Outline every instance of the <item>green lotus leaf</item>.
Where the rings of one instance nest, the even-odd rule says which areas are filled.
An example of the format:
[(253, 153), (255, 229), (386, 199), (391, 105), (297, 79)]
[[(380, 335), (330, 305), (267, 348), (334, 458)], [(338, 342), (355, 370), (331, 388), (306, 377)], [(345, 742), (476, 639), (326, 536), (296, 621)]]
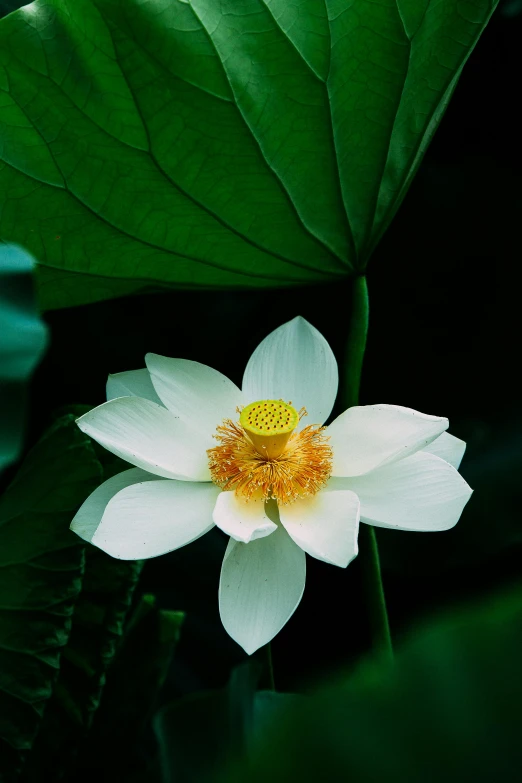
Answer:
[(218, 288), (287, 286), (333, 281), (364, 269), (372, 251), (399, 206), (448, 103), (462, 69), (495, 6), (494, 0), (382, 0), (302, 0), (298, 3), (273, 0), (37, 0), (0, 21), (0, 233), (25, 246), (40, 260), (40, 293), (43, 306), (52, 309), (161, 286)]
[(48, 340), (47, 328), (39, 316), (35, 300), (33, 275), (34, 262), (30, 255), (20, 248), (12, 245), (0, 245), (0, 471), (17, 459), (22, 448), (27, 400), (27, 386), (34, 370), (45, 350)]

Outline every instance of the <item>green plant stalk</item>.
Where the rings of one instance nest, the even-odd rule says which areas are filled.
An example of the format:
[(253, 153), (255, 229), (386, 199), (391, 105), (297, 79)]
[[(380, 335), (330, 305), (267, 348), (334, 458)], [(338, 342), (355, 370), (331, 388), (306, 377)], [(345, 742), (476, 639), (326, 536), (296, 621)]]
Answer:
[(253, 654), (260, 668), (259, 673), (260, 671), (258, 687), (264, 690), (276, 691), (274, 676), (273, 660), (271, 642), (269, 642), (260, 648)]
[(393, 649), (381, 572), (379, 554), (375, 527), (362, 523), (359, 533), (360, 555), (362, 561), (364, 586), (370, 621), (374, 651), (381, 659), (391, 663), (393, 659)]
[(359, 396), (362, 368), (366, 345), (369, 319), (369, 302), (366, 276), (357, 276), (352, 283), (351, 316), (344, 360), (343, 395), (344, 408), (352, 407), (359, 404)]
[[(391, 661), (393, 657), (393, 650), (382, 580), (376, 532), (373, 526), (362, 524), (359, 535), (364, 583), (372, 633), (374, 649), (379, 656)], [(345, 355), (343, 386), (343, 400), (347, 408), (358, 404), (362, 368), (366, 345), (369, 319), (369, 302), (366, 276), (359, 276), (354, 279), (352, 286), (352, 300), (351, 317)]]
[(269, 642), (266, 646), (267, 662), (268, 674), (270, 690), (275, 692), (276, 690), (274, 676), (273, 664), (271, 643)]

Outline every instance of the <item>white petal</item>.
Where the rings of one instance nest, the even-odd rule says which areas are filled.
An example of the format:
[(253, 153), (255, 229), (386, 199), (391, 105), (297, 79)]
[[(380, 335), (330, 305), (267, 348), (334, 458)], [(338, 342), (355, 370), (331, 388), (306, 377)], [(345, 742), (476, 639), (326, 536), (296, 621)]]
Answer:
[(304, 591), (306, 575), (305, 554), (292, 540), (280, 525), (273, 534), (246, 544), (230, 539), (222, 565), (219, 592), (219, 604), (221, 619), (228, 634), (250, 655), (271, 640), (287, 622), (297, 607)]
[(92, 410), (77, 420), (79, 428), (113, 453), (134, 465), (159, 476), (183, 480), (204, 481), (210, 480), (205, 439), (196, 431), (192, 430), (172, 413), (150, 401), (136, 397), (122, 397), (110, 401)]
[(219, 489), (214, 484), (176, 481), (153, 480), (127, 487), (114, 496), (107, 505), (101, 521), (92, 539), (92, 543), (114, 557), (127, 560), (155, 557), (187, 545), (213, 528), (212, 512)]
[(301, 499), (287, 505), (279, 505), (280, 519), (290, 536), (305, 552), (318, 559), (344, 568), (354, 559), (358, 552), (357, 540), (360, 515), (360, 502), (356, 494), (348, 489), (338, 491), (320, 492), (314, 496)]
[(472, 490), (456, 469), (435, 455), (420, 451), (412, 456), (374, 471), (366, 475), (352, 478), (331, 478), (327, 490), (350, 489), (358, 495), (361, 505), (361, 520), (375, 526), (422, 532), (448, 530), (457, 523), (464, 507), (472, 494)]
[(124, 396), (135, 396), (147, 399), (163, 406), (163, 404), (157, 394), (152, 383), (148, 370), (145, 368), (139, 370), (127, 371), (109, 375), (106, 386), (107, 401)]
[(329, 345), (319, 331), (301, 317), (297, 317), (278, 328), (262, 341), (250, 358), (243, 377), (243, 392), (247, 403), (264, 399), (281, 399), (292, 404), (298, 410), (304, 405), (309, 416), (303, 420), (303, 426), (307, 424), (323, 424), (330, 414), (335, 401), (338, 387), (338, 373), (337, 362)]
[(111, 498), (123, 489), (136, 483), (158, 479), (154, 475), (138, 468), (133, 468), (115, 475), (100, 485), (84, 502), (76, 514), (70, 526), (73, 531), (83, 539), (90, 542), (101, 520), (106, 507)]
[(206, 435), (209, 441), (207, 448), (215, 446), (212, 436), (224, 418), (238, 418), (236, 407), (243, 405), (243, 395), (236, 385), (225, 376), (216, 370), (203, 364), (189, 360), (169, 358), (150, 353), (145, 357), (148, 370), (157, 393), (167, 408), (188, 425), (199, 430)]
[(458, 470), (466, 449), (466, 443), (462, 440), (446, 432), (445, 432), (422, 450), (433, 454), (443, 459)]
[(329, 426), (327, 432), (333, 452), (333, 476), (358, 476), (390, 463), (404, 458), (424, 448), (441, 434), (448, 426), (447, 418), (427, 415), (409, 408), (393, 405), (380, 404), (365, 406), (355, 406), (346, 410)]
[(277, 530), (277, 525), (270, 521), (265, 511), (265, 504), (263, 500), (251, 500), (247, 502), (243, 499), (238, 497), (234, 491), (225, 491), (218, 496), (213, 514), (213, 521), (220, 529), (237, 541), (245, 543), (267, 536)]

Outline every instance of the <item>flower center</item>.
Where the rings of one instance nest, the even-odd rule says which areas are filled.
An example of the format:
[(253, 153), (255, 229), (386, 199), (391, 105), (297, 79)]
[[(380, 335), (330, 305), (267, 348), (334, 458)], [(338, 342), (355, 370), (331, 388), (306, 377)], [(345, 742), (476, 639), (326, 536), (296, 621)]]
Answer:
[(269, 459), (276, 459), (284, 450), (293, 431), (299, 422), (299, 414), (291, 405), (279, 400), (265, 400), (252, 403), (247, 406), (241, 411), (240, 420), (241, 425), (260, 454)]
[(208, 450), (210, 472), (213, 481), (224, 490), (232, 490), (248, 499), (275, 498), (280, 503), (286, 504), (300, 497), (316, 494), (326, 483), (331, 475), (332, 463), (332, 451), (323, 433), (325, 428), (313, 425), (306, 426), (299, 432), (295, 431), (299, 421), (307, 413), (304, 408), (297, 412), (291, 405), (280, 400), (263, 400), (252, 403), (240, 410), (239, 423), (226, 418), (214, 436), (220, 445)]

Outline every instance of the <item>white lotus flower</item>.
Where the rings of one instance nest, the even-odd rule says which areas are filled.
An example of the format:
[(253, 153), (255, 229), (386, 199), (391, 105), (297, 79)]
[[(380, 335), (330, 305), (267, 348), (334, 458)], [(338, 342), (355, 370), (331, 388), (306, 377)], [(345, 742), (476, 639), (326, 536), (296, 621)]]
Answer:
[[(305, 554), (344, 568), (356, 556), (359, 520), (378, 526), (417, 531), (443, 531), (455, 525), (472, 491), (457, 471), (466, 444), (445, 432), (449, 420), (398, 406), (381, 404), (349, 408), (326, 429), (323, 425), (332, 410), (338, 387), (337, 363), (325, 338), (300, 316), (272, 332), (253, 353), (244, 373), (242, 390), (216, 370), (196, 362), (147, 354), (146, 369), (110, 375), (107, 386), (108, 401), (80, 418), (77, 425), (107, 449), (135, 466), (106, 481), (86, 500), (70, 525), (74, 532), (118, 559), (140, 559), (158, 556), (189, 544), (216, 525), (230, 537), (223, 561), (219, 590), (220, 613), (225, 630), (250, 654), (271, 640), (290, 618), (301, 600), (305, 584)], [(305, 426), (302, 417), (306, 412), (311, 425)]]

